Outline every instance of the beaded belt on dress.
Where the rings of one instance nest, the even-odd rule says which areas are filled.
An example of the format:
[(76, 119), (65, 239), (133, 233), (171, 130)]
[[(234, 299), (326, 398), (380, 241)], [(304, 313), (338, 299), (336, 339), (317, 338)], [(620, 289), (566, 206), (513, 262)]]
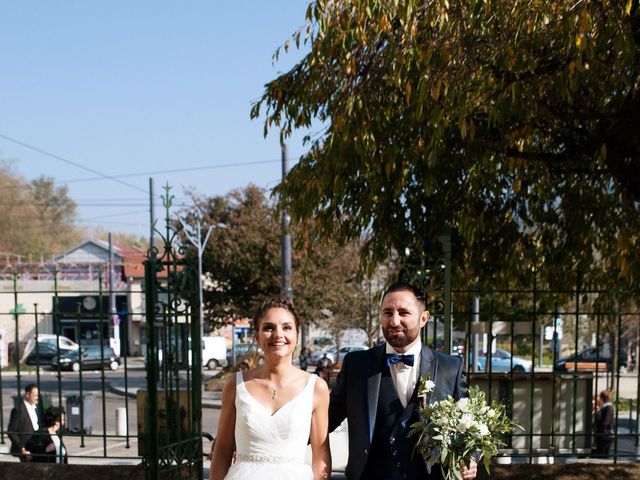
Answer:
[(295, 457), (288, 457), (267, 455), (251, 454), (241, 454), (237, 453), (236, 456), (236, 461), (241, 461), (255, 463), (269, 464), (292, 463), (304, 463), (304, 461), (299, 458)]

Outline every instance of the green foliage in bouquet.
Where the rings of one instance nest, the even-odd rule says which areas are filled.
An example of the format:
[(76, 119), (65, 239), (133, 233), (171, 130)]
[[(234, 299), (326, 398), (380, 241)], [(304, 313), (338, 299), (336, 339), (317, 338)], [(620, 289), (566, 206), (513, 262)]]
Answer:
[[(488, 473), (491, 457), (497, 454), (499, 448), (505, 445), (505, 437), (514, 431), (518, 425), (505, 414), (505, 406), (496, 402), (487, 403), (484, 393), (476, 386), (471, 386), (468, 391), (469, 396), (456, 401), (450, 396), (444, 400), (430, 404), (425, 403), (419, 410), (419, 420), (411, 426), (408, 436), (419, 434), (415, 450), (425, 458), (429, 472), (437, 462), (441, 467), (446, 480), (462, 479), (459, 469), (462, 462), (467, 466), (472, 458), (478, 463), (483, 462)], [(422, 391), (427, 380), (421, 378), (418, 389)]]

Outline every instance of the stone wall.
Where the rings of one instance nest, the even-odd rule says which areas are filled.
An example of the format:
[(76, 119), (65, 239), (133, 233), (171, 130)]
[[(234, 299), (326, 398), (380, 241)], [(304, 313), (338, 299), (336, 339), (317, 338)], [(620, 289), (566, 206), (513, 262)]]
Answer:
[[(506, 480), (626, 480), (640, 479), (640, 463), (601, 464), (591, 463), (574, 463), (570, 464), (542, 465), (521, 464), (517, 465), (492, 465), (490, 478), (482, 469), (477, 479)], [(145, 480), (144, 470), (141, 465), (65, 465), (7, 462), (0, 462), (0, 480), (23, 480), (27, 479), (48, 480), (76, 480), (80, 479), (103, 480)]]
[(477, 479), (522, 480), (607, 480), (629, 480), (640, 479), (640, 463), (620, 463), (615, 465), (598, 463), (571, 463), (565, 464), (543, 465), (539, 464), (491, 465), (491, 477), (486, 474), (484, 467), (480, 467), (481, 472)]
[(28, 479), (47, 480), (75, 480), (86, 479), (95, 480), (145, 480), (144, 470), (141, 465), (64, 465), (37, 463), (0, 462), (0, 479), (5, 480), (24, 480)]

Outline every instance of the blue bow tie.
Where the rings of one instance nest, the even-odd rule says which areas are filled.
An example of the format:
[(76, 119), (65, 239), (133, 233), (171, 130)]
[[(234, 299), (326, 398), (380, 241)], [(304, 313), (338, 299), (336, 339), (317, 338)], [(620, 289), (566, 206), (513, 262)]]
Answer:
[(401, 354), (386, 354), (386, 362), (388, 367), (398, 362), (402, 362), (408, 366), (414, 366), (414, 355), (412, 354), (405, 355)]

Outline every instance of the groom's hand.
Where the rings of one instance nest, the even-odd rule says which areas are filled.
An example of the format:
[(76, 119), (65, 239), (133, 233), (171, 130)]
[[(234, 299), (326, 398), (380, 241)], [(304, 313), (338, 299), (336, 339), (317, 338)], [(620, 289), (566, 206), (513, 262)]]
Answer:
[(460, 472), (464, 480), (474, 480), (477, 474), (477, 464), (474, 459), (470, 460), (469, 466), (467, 468), (465, 465), (461, 465)]

